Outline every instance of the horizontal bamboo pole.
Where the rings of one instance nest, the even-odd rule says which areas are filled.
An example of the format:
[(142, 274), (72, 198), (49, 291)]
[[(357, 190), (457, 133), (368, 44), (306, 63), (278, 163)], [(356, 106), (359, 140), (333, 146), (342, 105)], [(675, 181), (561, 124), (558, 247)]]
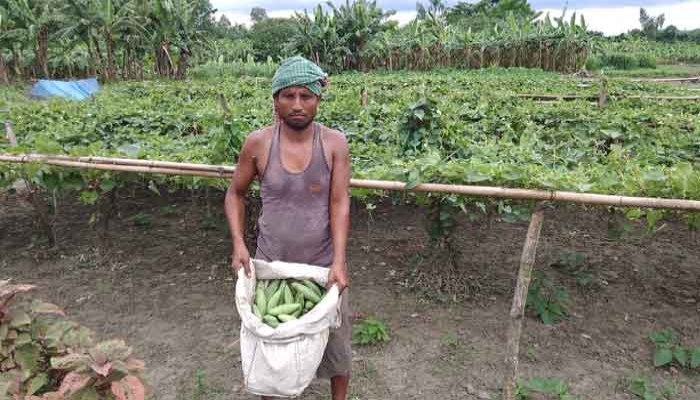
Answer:
[(695, 77), (671, 78), (639, 78), (630, 80), (633, 82), (656, 83), (663, 83), (686, 82), (700, 82), (700, 75)]
[(25, 155), (33, 160), (39, 161), (52, 159), (53, 160), (62, 160), (92, 163), (119, 165), (142, 166), (161, 168), (172, 168), (197, 171), (206, 171), (224, 174), (234, 172), (235, 167), (230, 166), (186, 163), (166, 161), (116, 158), (93, 156), (74, 157), (62, 155), (53, 155), (30, 154)]
[(110, 163), (109, 164), (80, 161), (73, 161), (62, 159), (53, 159), (45, 157), (33, 158), (26, 156), (12, 156), (0, 155), (0, 162), (25, 163), (37, 162), (50, 165), (87, 169), (93, 169), (109, 171), (140, 173), (147, 173), (167, 175), (183, 175), (210, 178), (229, 178), (232, 173), (222, 172), (222, 173), (203, 170), (197, 170), (169, 167), (161, 167), (141, 165), (122, 165)]
[[(518, 94), (516, 97), (529, 99), (555, 101), (570, 100), (589, 100), (593, 101), (598, 99), (598, 95), (568, 95), (546, 94)], [(669, 100), (692, 101), (700, 101), (700, 96), (653, 96), (631, 95), (609, 95), (608, 98), (650, 100)]]
[[(398, 191), (408, 191), (454, 194), (469, 196), (560, 202), (625, 207), (667, 209), (693, 211), (700, 211), (700, 201), (692, 200), (638, 197), (557, 191), (481, 186), (426, 183), (407, 189), (405, 182), (351, 179), (350, 186), (356, 188)], [(125, 172), (196, 176), (207, 178), (225, 178), (230, 179), (235, 168), (223, 166), (201, 165), (202, 170), (193, 169), (199, 164), (183, 164), (188, 168), (180, 168), (173, 166), (181, 164), (168, 162), (167, 166), (158, 161), (149, 161), (152, 165), (137, 165), (147, 160), (140, 160), (118, 159), (120, 164), (79, 161), (64, 155), (58, 160), (47, 155), (34, 155), (0, 155), (0, 162), (23, 163), (38, 162), (51, 165), (80, 168), (87, 168)], [(221, 168), (217, 171), (207, 170), (212, 167)]]

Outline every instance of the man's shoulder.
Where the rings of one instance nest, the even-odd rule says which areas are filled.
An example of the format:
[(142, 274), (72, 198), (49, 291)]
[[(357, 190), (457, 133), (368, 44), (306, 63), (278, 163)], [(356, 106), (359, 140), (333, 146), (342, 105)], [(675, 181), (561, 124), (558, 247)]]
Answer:
[(328, 143), (331, 146), (336, 147), (338, 146), (343, 147), (347, 147), (347, 142), (345, 134), (341, 131), (327, 127), (323, 125), (320, 125), (321, 127), (322, 136), (324, 143)]
[(261, 149), (270, 142), (272, 136), (273, 126), (267, 126), (251, 132), (248, 135), (245, 140), (247, 146), (256, 149)]
[(248, 136), (247, 135), (247, 140), (256, 141), (263, 139), (266, 139), (270, 137), (274, 128), (271, 124), (270, 126), (266, 126), (254, 131), (250, 132)]

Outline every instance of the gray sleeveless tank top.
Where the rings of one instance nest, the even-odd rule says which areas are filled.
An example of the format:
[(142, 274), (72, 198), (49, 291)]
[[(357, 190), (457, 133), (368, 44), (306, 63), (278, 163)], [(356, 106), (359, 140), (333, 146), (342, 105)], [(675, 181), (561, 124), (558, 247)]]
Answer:
[(320, 136), (321, 132), (319, 124), (314, 122), (314, 130), (311, 161), (303, 172), (295, 173), (287, 171), (282, 164), (280, 148), (280, 129), (278, 124), (274, 127), (268, 159), (260, 184), (262, 207), (258, 222), (258, 232), (256, 258), (268, 261), (279, 261), (303, 263), (327, 267), (332, 263), (333, 249), (330, 230), (330, 219), (329, 210), (331, 171), (325, 157)]

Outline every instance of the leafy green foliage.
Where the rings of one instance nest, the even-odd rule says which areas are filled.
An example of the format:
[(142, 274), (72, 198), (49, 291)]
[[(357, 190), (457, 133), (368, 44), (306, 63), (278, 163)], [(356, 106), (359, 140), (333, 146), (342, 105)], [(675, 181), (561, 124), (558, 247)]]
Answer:
[(533, 313), (546, 325), (550, 325), (559, 322), (568, 315), (568, 308), (571, 304), (571, 300), (565, 288), (555, 286), (552, 282), (536, 275), (532, 280), (529, 288), (526, 306)]
[(591, 70), (599, 70), (603, 68), (626, 70), (631, 70), (641, 68), (656, 68), (656, 58), (647, 54), (612, 53), (610, 54), (597, 55), (589, 57), (586, 63), (586, 69)]
[(660, 331), (651, 333), (648, 338), (654, 343), (654, 350), (653, 361), (655, 367), (661, 367), (673, 365), (689, 369), (696, 369), (700, 368), (700, 348), (688, 348), (680, 346), (680, 339), (676, 331), (671, 328), (667, 328)]
[[(539, 87), (557, 93), (597, 94), (599, 88), (574, 78), (534, 71), (514, 70), (488, 70), (471, 72), (447, 71), (428, 73), (345, 74), (332, 77), (332, 84), (324, 96), (317, 120), (344, 132), (350, 145), (354, 178), (396, 180), (414, 185), (429, 182), (548, 189), (650, 197), (700, 198), (700, 144), (700, 105), (696, 102), (658, 102), (618, 99), (603, 110), (596, 110), (584, 101), (543, 105), (512, 96)], [(0, 152), (109, 156), (216, 164), (233, 164), (248, 133), (272, 122), (269, 79), (244, 77), (209, 81), (173, 82), (133, 82), (108, 85), (94, 100), (87, 102), (50, 101), (42, 104), (25, 99), (17, 87), (0, 89), (0, 100), (7, 105), (6, 118), (11, 121), (20, 143), (16, 150), (0, 140)], [(4, 188), (21, 178), (34, 183), (48, 201), (60, 203), (62, 194), (85, 193), (83, 200), (97, 206), (109, 192), (131, 183), (153, 181), (155, 186), (197, 189), (206, 186), (224, 188), (228, 181), (187, 177), (142, 176), (93, 170), (76, 170), (37, 164), (17, 165), (1, 163), (0, 182)], [(495, 200), (477, 200), (456, 196), (406, 192), (402, 199), (423, 206), (440, 203), (439, 215), (495, 211), (506, 220), (518, 221), (528, 216), (527, 204)], [(683, 90), (665, 85), (653, 85), (610, 79), (608, 90), (610, 96), (621, 94), (684, 94)], [(626, 217), (654, 222), (666, 214), (631, 209)], [(356, 189), (352, 195), (363, 201), (373, 201), (383, 193)], [(368, 104), (363, 107), (359, 101), (361, 87), (368, 87)], [(224, 113), (219, 97), (223, 95), (230, 112)], [(689, 222), (698, 218), (688, 212)], [(50, 206), (60, 212), (60, 204)]]
[(55, 305), (35, 300), (28, 306), (14, 301), (15, 295), (33, 290), (33, 285), (16, 285), (0, 280), (0, 373), (0, 398), (23, 398), (30, 395), (35, 400), (119, 399), (144, 399), (145, 389), (139, 374), (144, 369), (143, 362), (132, 356), (132, 350), (121, 340), (94, 342), (91, 331), (77, 324), (63, 319), (64, 313)]
[(672, 385), (668, 384), (663, 385), (660, 389), (654, 385), (647, 377), (636, 377), (629, 383), (628, 391), (640, 400), (672, 400), (677, 392), (676, 388)]
[(578, 398), (571, 394), (568, 385), (564, 382), (558, 379), (550, 378), (534, 378), (527, 381), (518, 381), (516, 388), (516, 400), (531, 400), (543, 398), (542, 396), (546, 396), (547, 399), (556, 400), (577, 400)]
[(372, 317), (368, 317), (359, 323), (354, 325), (352, 337), (353, 343), (359, 345), (374, 345), (383, 342), (389, 342), (390, 338), (386, 323), (378, 319)]

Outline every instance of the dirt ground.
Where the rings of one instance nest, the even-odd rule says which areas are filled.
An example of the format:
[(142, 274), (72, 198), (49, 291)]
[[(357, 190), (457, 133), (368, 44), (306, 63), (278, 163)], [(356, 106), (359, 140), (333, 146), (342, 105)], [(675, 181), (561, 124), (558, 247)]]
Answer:
[[(62, 201), (56, 223), (58, 248), (48, 250), (41, 235), (32, 228), (32, 210), (12, 193), (0, 194), (0, 278), (40, 285), (39, 296), (63, 306), (70, 317), (96, 331), (99, 338), (123, 337), (147, 363), (146, 377), (154, 399), (254, 399), (243, 389), (238, 342), (239, 320), (234, 303), (234, 281), (228, 266), (230, 246), (219, 193), (208, 216), (202, 199), (183, 193), (157, 195), (138, 192), (118, 198), (119, 216), (112, 220), (109, 237), (103, 241), (99, 230), (88, 225), (93, 209), (69, 199)], [(679, 333), (685, 347), (700, 347), (700, 248), (697, 236), (681, 221), (667, 221), (652, 236), (635, 223), (621, 238), (610, 234), (622, 225), (611, 225), (606, 210), (563, 207), (546, 211), (535, 272), (566, 290), (573, 302), (569, 319), (548, 327), (529, 314), (525, 321), (521, 346), (521, 377), (562, 379), (578, 399), (634, 399), (628, 390), (631, 380), (641, 376), (660, 390), (664, 386), (676, 392), (671, 399), (700, 399), (700, 376), (681, 369), (653, 369), (651, 345), (648, 334), (671, 326)], [(355, 347), (350, 399), (499, 399), (508, 313), (527, 222), (510, 223), (496, 220), (461, 221), (457, 235), (461, 255), (457, 264), (469, 283), (468, 299), (459, 303), (438, 301), (428, 290), (409, 290), (412, 275), (440, 269), (427, 258), (429, 244), (422, 211), (407, 205), (396, 206), (386, 202), (369, 214), (361, 206), (353, 205), (349, 260), (352, 277), (352, 306), (358, 317), (374, 316), (389, 323), (391, 339), (387, 344), (371, 347)], [(313, 382), (302, 399), (330, 399), (328, 382)], [(578, 262), (562, 263), (560, 259), (578, 257)]]

